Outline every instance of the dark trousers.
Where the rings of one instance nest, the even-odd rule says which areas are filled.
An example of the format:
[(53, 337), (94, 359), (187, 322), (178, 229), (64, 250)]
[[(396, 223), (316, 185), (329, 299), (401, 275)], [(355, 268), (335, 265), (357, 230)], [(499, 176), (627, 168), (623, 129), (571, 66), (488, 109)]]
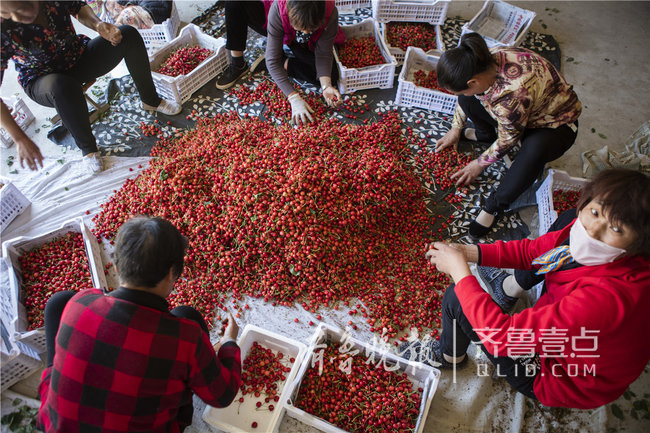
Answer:
[[(65, 307), (68, 302), (77, 292), (69, 291), (62, 291), (52, 295), (46, 304), (44, 315), (47, 356), (47, 366), (52, 367), (56, 344), (56, 337), (59, 328), (62, 315)], [(209, 333), (207, 325), (202, 315), (195, 309), (189, 306), (178, 306), (170, 311), (173, 316), (194, 320), (207, 333)], [(177, 420), (182, 431), (188, 426), (192, 424), (193, 414), (193, 404), (190, 400), (190, 404), (179, 408)]]
[[(544, 280), (545, 275), (536, 275), (536, 270), (525, 270), (515, 269), (514, 276), (517, 283), (525, 290), (529, 290), (536, 285)], [(574, 208), (562, 212), (549, 228), (549, 232), (561, 230), (570, 224), (577, 215), (577, 210)]]
[[(557, 128), (534, 128), (526, 129), (521, 138), (521, 147), (511, 166), (504, 175), (498, 187), (486, 200), (483, 209), (488, 212), (494, 214), (505, 210), (525, 191), (533, 184), (535, 180), (543, 171), (545, 164), (562, 156), (574, 143), (577, 135), (568, 125), (563, 125)], [(462, 109), (475, 125), (477, 137), (479, 141), (491, 142), (497, 139), (497, 121), (490, 115), (477, 98), (473, 97), (462, 96), (458, 96), (458, 102)], [(579, 122), (575, 121), (576, 128)]]
[(88, 108), (82, 88), (83, 84), (87, 83), (111, 71), (123, 58), (143, 102), (152, 106), (158, 106), (161, 100), (156, 91), (151, 75), (147, 52), (143, 41), (138, 31), (129, 25), (119, 26), (122, 34), (122, 42), (115, 47), (101, 36), (92, 39), (76, 65), (65, 72), (48, 74), (31, 81), (24, 90), (31, 99), (42, 105), (55, 108), (60, 117), (84, 155), (97, 151), (96, 141), (90, 126)]
[[(440, 337), (442, 353), (449, 355), (461, 356), (465, 354), (471, 341), (477, 342), (481, 340), (464, 313), (455, 291), (455, 284), (447, 288), (443, 297), (442, 308), (442, 333)], [(495, 366), (499, 375), (503, 377), (515, 390), (531, 398), (536, 398), (533, 391), (533, 386), (536, 375), (539, 374), (539, 369), (531, 370), (531, 366), (526, 365), (525, 361), (521, 359), (516, 360), (506, 356), (494, 356), (487, 351), (484, 346), (479, 345), (488, 358)]]
[(245, 51), (248, 32), (248, 26), (261, 35), (266, 37), (267, 33), (265, 26), (266, 18), (264, 4), (260, 1), (235, 1), (225, 0), (225, 7), (226, 35), (227, 40), (226, 45), (227, 50), (241, 51)]

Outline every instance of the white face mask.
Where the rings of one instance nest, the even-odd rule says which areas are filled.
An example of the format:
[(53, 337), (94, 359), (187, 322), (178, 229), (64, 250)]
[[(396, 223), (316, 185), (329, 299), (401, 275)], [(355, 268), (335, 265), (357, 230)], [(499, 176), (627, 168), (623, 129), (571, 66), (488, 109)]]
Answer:
[(571, 255), (580, 264), (587, 266), (594, 266), (612, 262), (618, 257), (626, 252), (626, 250), (611, 246), (606, 243), (593, 238), (589, 235), (578, 217), (576, 221), (573, 225), (570, 231), (570, 243), (569, 247)]

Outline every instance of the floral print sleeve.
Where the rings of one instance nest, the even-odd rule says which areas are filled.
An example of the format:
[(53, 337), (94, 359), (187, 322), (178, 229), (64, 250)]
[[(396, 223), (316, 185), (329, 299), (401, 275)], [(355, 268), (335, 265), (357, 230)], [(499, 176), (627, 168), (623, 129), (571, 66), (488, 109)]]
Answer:
[(58, 72), (63, 72), (70, 69), (78, 62), (90, 39), (83, 35), (77, 35), (72, 23), (71, 15), (77, 15), (80, 9), (87, 4), (80, 1), (48, 1), (40, 3), (40, 7), (44, 9), (48, 26), (44, 27), (36, 24), (27, 24), (17, 23), (7, 19), (0, 19), (2, 45), (1, 60), (2, 71), (6, 69), (9, 59), (13, 59), (18, 75), (18, 80), (24, 89), (35, 79), (48, 74)]
[(479, 156), (478, 161), (484, 167), (500, 159), (517, 143), (526, 128), (556, 128), (565, 124), (571, 124), (577, 120), (582, 110), (581, 104), (572, 88), (550, 62), (537, 54), (525, 49), (500, 47), (491, 49), (497, 64), (497, 80), (483, 95), (476, 95), (486, 109), (498, 121), (498, 137), (494, 144)]

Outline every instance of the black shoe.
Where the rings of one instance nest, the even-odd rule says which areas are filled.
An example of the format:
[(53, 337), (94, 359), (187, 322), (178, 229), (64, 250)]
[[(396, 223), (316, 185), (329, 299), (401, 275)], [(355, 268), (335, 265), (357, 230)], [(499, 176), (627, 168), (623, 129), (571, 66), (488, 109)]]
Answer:
[(245, 62), (240, 68), (231, 63), (219, 78), (216, 83), (216, 88), (223, 90), (227, 89), (233, 86), (239, 79), (243, 77), (249, 73), (249, 67)]
[(476, 240), (484, 236), (489, 233), (496, 223), (497, 219), (499, 218), (499, 214), (494, 214), (494, 218), (492, 222), (489, 226), (484, 226), (480, 224), (475, 220), (470, 222), (468, 229), (468, 233), (470, 237)]
[(503, 282), (510, 274), (498, 268), (479, 266), (477, 267), (480, 278), (491, 288), (493, 293), (492, 297), (495, 303), (501, 308), (504, 313), (507, 313), (513, 309), (519, 298), (512, 297), (506, 294), (503, 289)]
[(451, 363), (445, 360), (442, 354), (441, 344), (439, 340), (428, 340), (424, 346), (421, 341), (406, 342), (399, 346), (398, 351), (398, 355), (411, 361), (421, 362), (435, 368), (443, 369), (462, 368), (467, 362), (468, 357), (466, 355), (463, 360), (457, 363)]

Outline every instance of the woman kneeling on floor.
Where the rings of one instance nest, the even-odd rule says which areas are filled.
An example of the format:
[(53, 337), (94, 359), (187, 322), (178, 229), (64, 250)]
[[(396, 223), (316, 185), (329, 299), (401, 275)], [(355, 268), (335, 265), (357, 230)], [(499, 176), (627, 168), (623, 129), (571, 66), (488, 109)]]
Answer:
[[(477, 239), (490, 232), (498, 217), (528, 188), (542, 172), (546, 163), (555, 160), (564, 154), (574, 143), (577, 135), (578, 119), (582, 109), (581, 104), (572, 87), (549, 61), (538, 54), (522, 48), (500, 47), (489, 49), (481, 36), (475, 32), (464, 35), (459, 46), (443, 53), (437, 66), (437, 72), (439, 84), (458, 96), (458, 104), (451, 128), (446, 135), (437, 142), (436, 151), (452, 146), (456, 147), (462, 133), (469, 140), (494, 143), (477, 158), (452, 175), (459, 185), (472, 183), (486, 167), (499, 160), (521, 141), (521, 146), (511, 166), (505, 173), (497, 189), (488, 196), (476, 220), (470, 223), (469, 235)], [(468, 118), (474, 123), (476, 129), (463, 129)]]
[[(406, 343), (401, 349), (403, 354), (446, 368), (466, 364), (466, 352), (470, 341), (480, 341), (482, 350), (514, 389), (549, 406), (589, 409), (614, 401), (640, 376), (650, 358), (650, 290), (650, 177), (636, 171), (615, 169), (599, 173), (584, 189), (578, 205), (578, 217), (561, 230), (550, 232), (536, 239), (472, 245), (434, 243), (426, 256), (437, 269), (450, 275), (456, 283), (447, 289), (443, 298), (443, 330), (439, 341)], [(470, 272), (467, 261), (500, 268), (533, 269), (545, 276), (545, 285), (541, 296), (535, 305), (511, 316), (503, 312)], [(496, 292), (504, 292), (511, 297), (519, 296), (511, 286), (505, 284), (491, 288)]]

